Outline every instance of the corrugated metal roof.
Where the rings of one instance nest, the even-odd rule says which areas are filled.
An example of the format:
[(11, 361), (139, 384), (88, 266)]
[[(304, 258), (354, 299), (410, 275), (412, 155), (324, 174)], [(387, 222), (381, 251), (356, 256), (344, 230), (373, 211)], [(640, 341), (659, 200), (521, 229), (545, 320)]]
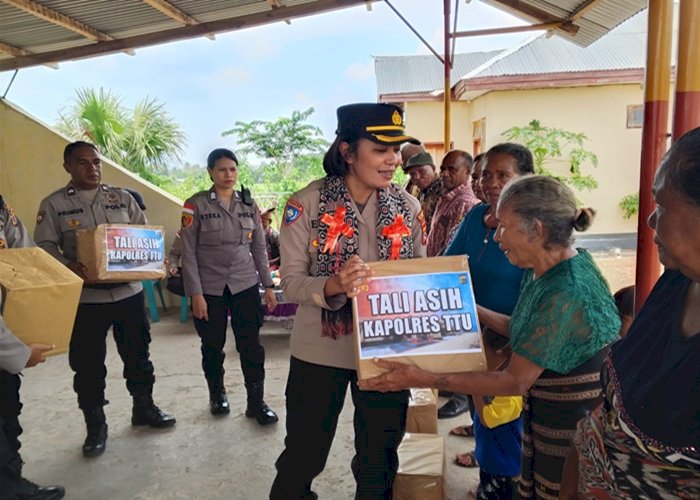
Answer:
[[(547, 38), (544, 34), (508, 50), (455, 55), (456, 65), (452, 72), (453, 85), (462, 80), (467, 82), (481, 78), (486, 78), (557, 73), (642, 69), (645, 65), (647, 12), (643, 11), (628, 20), (588, 47), (580, 47), (557, 37)], [(394, 94), (429, 93), (443, 90), (443, 71), (441, 63), (433, 56), (394, 56), (375, 59), (375, 71), (379, 96)], [(471, 66), (465, 73), (457, 73), (464, 66)]]
[(179, 20), (173, 19), (141, 0), (33, 0), (41, 6), (90, 27), (115, 40), (98, 42), (65, 26), (50, 22), (8, 3), (0, 2), (0, 43), (20, 51), (29, 51), (29, 55), (16, 56), (0, 50), (0, 71), (5, 70), (96, 55), (242, 28), (362, 4), (369, 0), (277, 0), (278, 7), (273, 8), (267, 0), (168, 0), (171, 4), (199, 23), (199, 26), (185, 26)]
[(613, 30), (596, 42), (584, 48), (557, 37), (547, 39), (543, 34), (532, 41), (509, 52), (486, 66), (470, 73), (466, 73), (461, 77), (465, 79), (487, 77), (593, 71), (615, 70), (644, 68), (646, 47), (646, 11), (643, 11)]
[[(583, 47), (590, 45), (611, 30), (630, 17), (647, 7), (647, 0), (597, 0), (591, 8), (584, 11), (583, 15), (573, 20), (573, 24), (579, 28), (578, 32), (574, 35), (562, 30), (557, 30), (557, 34)], [(515, 7), (511, 7), (499, 0), (481, 0), (483, 2), (511, 13), (517, 17), (534, 23), (546, 21), (522, 12), (528, 8), (534, 8), (554, 18), (564, 20), (569, 19), (584, 2), (580, 0), (519, 0), (520, 10)]]
[[(379, 95), (410, 93), (416, 93), (431, 92), (444, 86), (444, 73), (443, 64), (433, 55), (418, 55), (414, 56), (375, 56), (375, 73)], [(451, 80), (456, 81), (470, 71), (488, 61), (502, 51), (479, 52), (455, 55), (454, 67), (451, 71)]]

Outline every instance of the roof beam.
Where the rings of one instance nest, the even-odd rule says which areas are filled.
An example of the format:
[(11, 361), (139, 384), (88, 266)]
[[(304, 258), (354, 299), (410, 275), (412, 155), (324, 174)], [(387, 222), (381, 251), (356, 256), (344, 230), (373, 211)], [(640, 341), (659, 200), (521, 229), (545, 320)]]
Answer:
[[(142, 1), (163, 14), (168, 17), (186, 26), (201, 24), (197, 20), (178, 8), (167, 0), (142, 0)], [(211, 34), (206, 35), (206, 37), (212, 40), (215, 40), (215, 36)]]
[(187, 14), (166, 0), (142, 0), (142, 1), (168, 17), (184, 25), (195, 25), (200, 23), (197, 20)]
[[(270, 6), (273, 9), (280, 8), (281, 6), (279, 2), (279, 0), (267, 0), (267, 2)], [(291, 20), (289, 19), (284, 19), (284, 20), (287, 25), (291, 25)]]
[(492, 28), (476, 30), (455, 32), (451, 35), (456, 38), (490, 35), (514, 33), (527, 31), (548, 30), (557, 28), (562, 25), (558, 21), (553, 23), (543, 23), (524, 26), (518, 26), (498, 28)]
[(5, 3), (24, 11), (34, 16), (77, 33), (93, 41), (107, 41), (114, 39), (110, 36), (101, 32), (92, 27), (85, 24), (46, 7), (32, 0), (0, 0)]
[(496, 2), (504, 6), (506, 10), (510, 10), (526, 16), (539, 23), (559, 23), (560, 25), (557, 29), (564, 31), (574, 36), (578, 31), (579, 27), (572, 24), (570, 20), (557, 17), (535, 7), (521, 0), (493, 0)]
[[(0, 42), (0, 52), (12, 55), (14, 57), (25, 56), (29, 56), (33, 54), (33, 53), (27, 50), (7, 44)], [(58, 63), (46, 63), (45, 65), (53, 69), (58, 69)]]
[(328, 11), (342, 9), (365, 3), (367, 0), (316, 0), (318, 1), (281, 7), (277, 9), (250, 15), (243, 18), (230, 18), (130, 37), (95, 43), (82, 46), (48, 52), (22, 56), (11, 59), (0, 60), (0, 71), (3, 71), (53, 62), (82, 58), (111, 53), (168, 42), (193, 38), (210, 34), (254, 27), (293, 18), (313, 15)]
[(566, 19), (573, 22), (583, 16), (600, 2), (600, 0), (584, 0)]

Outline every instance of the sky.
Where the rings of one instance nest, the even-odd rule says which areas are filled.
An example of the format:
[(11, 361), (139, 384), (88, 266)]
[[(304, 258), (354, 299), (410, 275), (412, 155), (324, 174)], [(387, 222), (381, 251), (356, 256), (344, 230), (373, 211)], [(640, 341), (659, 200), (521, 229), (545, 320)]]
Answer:
[[(332, 139), (336, 124), (335, 110), (338, 106), (353, 102), (377, 102), (373, 56), (424, 54), (431, 53), (384, 2), (375, 2), (369, 12), (364, 5), (309, 17), (293, 19), (290, 26), (283, 22), (216, 35), (216, 40), (201, 38), (136, 49), (135, 57), (123, 53), (61, 63), (57, 70), (43, 66), (21, 69), (7, 93), (7, 99), (50, 126), (56, 123), (61, 110), (73, 101), (76, 89), (88, 87), (108, 89), (122, 98), (125, 106), (131, 107), (146, 97), (157, 97), (167, 111), (183, 128), (188, 138), (182, 162), (204, 164), (208, 151), (219, 146), (237, 150), (234, 136), (221, 137), (222, 132), (233, 127), (236, 121), (273, 120), (313, 106), (316, 110), (308, 122), (321, 128), (326, 138)], [(442, 52), (443, 3), (436, 0), (393, 0), (392, 4), (438, 52)], [(466, 3), (459, 1), (458, 31), (526, 24), (516, 18), (476, 0)], [(457, 39), (456, 52), (474, 52), (511, 47), (532, 36), (532, 32), (516, 34)], [(0, 72), (0, 93), (6, 93), (13, 71)]]

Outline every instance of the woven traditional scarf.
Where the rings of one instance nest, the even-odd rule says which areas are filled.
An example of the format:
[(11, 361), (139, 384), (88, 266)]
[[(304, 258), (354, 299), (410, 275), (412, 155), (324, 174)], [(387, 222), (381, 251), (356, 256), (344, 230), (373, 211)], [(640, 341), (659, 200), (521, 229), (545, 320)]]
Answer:
[[(327, 176), (320, 191), (318, 245), (317, 276), (334, 276), (351, 256), (358, 253), (357, 222), (352, 202), (343, 177), (335, 176)], [(378, 251), (380, 260), (399, 259), (408, 259), (413, 257), (413, 242), (411, 230), (413, 219), (404, 190), (394, 184), (390, 187), (376, 190), (377, 202)], [(334, 311), (322, 308), (322, 336), (335, 339), (339, 336), (349, 335), (352, 331), (352, 303), (348, 301), (340, 310)]]

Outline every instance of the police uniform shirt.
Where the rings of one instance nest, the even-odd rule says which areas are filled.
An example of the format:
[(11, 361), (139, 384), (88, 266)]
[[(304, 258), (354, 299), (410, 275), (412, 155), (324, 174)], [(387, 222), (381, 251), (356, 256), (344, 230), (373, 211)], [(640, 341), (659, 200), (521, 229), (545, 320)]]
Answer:
[[(137, 224), (147, 224), (146, 218), (131, 195), (123, 189), (100, 185), (92, 202), (86, 201), (70, 182), (66, 186), (52, 193), (41, 202), (37, 218), (34, 236), (37, 245), (66, 265), (77, 260), (76, 230), (90, 229), (104, 223)], [(143, 289), (139, 280), (110, 288), (93, 288), (88, 285), (83, 286), (80, 303), (111, 303), (133, 296)]]
[[(27, 345), (14, 336), (6, 325), (1, 315), (0, 318), (0, 369), (8, 372), (14, 374), (18, 373), (25, 368), (26, 364), (30, 357), (31, 351)], [(0, 304), (2, 301), (2, 295), (0, 291)]]
[[(19, 373), (26, 365), (31, 353), (30, 348), (12, 334), (0, 315), (0, 369), (13, 374)], [(0, 249), (11, 248), (33, 247), (35, 245), (24, 225), (15, 214), (14, 210), (0, 195)], [(0, 303), (2, 303), (2, 296), (0, 291)]]
[[(294, 321), (290, 344), (291, 355), (305, 362), (346, 369), (356, 369), (353, 334), (333, 339), (321, 336), (321, 308), (339, 310), (347, 301), (345, 294), (325, 298), (323, 291), (327, 277), (317, 277), (319, 209), (320, 190), (324, 183), (322, 179), (313, 182), (303, 189), (292, 195), (290, 199), (296, 211), (291, 214), (286, 212), (280, 233), (282, 266), (281, 271), (282, 284), (285, 300), (299, 304)], [(357, 220), (358, 255), (365, 262), (379, 261), (379, 254), (377, 240), (377, 196), (372, 195), (361, 212), (352, 201)], [(423, 230), (417, 216), (421, 209), (417, 199), (407, 195), (407, 201), (413, 216), (412, 233), (414, 258), (425, 257), (426, 253)]]
[(14, 248), (33, 247), (35, 244), (26, 228), (16, 215), (13, 208), (0, 196), (0, 249), (9, 248)]
[(236, 294), (261, 282), (265, 287), (273, 285), (268, 263), (264, 233), (258, 208), (254, 202), (250, 205), (244, 204), (239, 191), (234, 192), (231, 211), (226, 210), (221, 204), (213, 188), (209, 190), (197, 193), (186, 201), (183, 210), (181, 235), (182, 245), (182, 271), (186, 295), (190, 296), (204, 294), (222, 296), (227, 285), (231, 294)]

